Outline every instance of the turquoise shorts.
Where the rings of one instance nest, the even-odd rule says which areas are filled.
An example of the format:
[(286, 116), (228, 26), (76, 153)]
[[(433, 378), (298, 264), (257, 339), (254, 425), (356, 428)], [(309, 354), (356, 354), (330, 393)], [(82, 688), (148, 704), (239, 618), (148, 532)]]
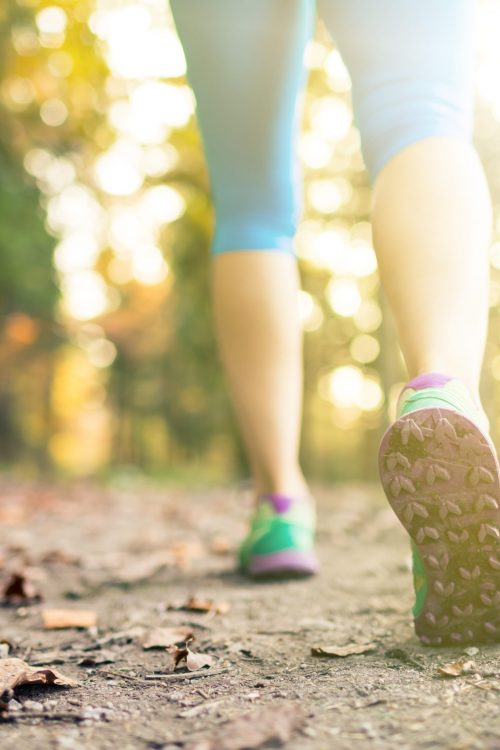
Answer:
[[(207, 159), (216, 219), (213, 253), (246, 249), (294, 252), (292, 243), (302, 206), (302, 178), (296, 155), (296, 139), (300, 118), (297, 101), (306, 80), (302, 54), (314, 28), (316, 5), (315, 0), (171, 0), (172, 12), (187, 61), (187, 73), (197, 101), (197, 115)], [(354, 115), (361, 137), (363, 155), (372, 182), (386, 163), (402, 149), (418, 140), (434, 136), (449, 136), (472, 140), (475, 0), (317, 0), (318, 10), (343, 58), (351, 78)]]

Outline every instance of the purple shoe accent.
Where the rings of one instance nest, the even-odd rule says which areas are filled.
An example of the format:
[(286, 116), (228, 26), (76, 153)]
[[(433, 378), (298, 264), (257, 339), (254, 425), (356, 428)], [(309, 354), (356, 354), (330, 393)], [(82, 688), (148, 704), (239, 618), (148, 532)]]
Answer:
[(457, 379), (451, 375), (445, 375), (440, 372), (425, 372), (412, 379), (408, 381), (403, 389), (404, 392), (407, 388), (411, 388), (415, 391), (420, 391), (424, 388), (439, 388), (452, 380)]
[(319, 563), (314, 553), (295, 550), (284, 550), (279, 552), (263, 555), (255, 555), (252, 559), (249, 568), (249, 573), (254, 576), (263, 575), (274, 575), (294, 573), (300, 575), (311, 575), (319, 571)]
[(287, 496), (281, 494), (275, 493), (270, 493), (260, 496), (264, 499), (269, 501), (272, 505), (274, 509), (277, 514), (283, 514), (289, 511), (294, 501), (293, 499)]
[(440, 387), (444, 385), (448, 382), (457, 378), (440, 373), (431, 372), (427, 373), (424, 373), (407, 382), (403, 389), (404, 390), (410, 388), (418, 391), (425, 388), (434, 387)]

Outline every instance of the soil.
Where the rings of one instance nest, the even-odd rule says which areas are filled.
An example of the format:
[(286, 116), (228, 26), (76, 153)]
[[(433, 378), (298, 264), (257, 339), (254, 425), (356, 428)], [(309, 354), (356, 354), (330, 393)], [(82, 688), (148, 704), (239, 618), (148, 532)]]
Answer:
[[(40, 669), (52, 667), (80, 683), (76, 687), (28, 686), (18, 688), (0, 722), (1, 750), (201, 749), (220, 750), (284, 746), (289, 750), (373, 748), (438, 748), (472, 750), (500, 748), (500, 646), (433, 649), (422, 646), (413, 634), (411, 612), (413, 600), (408, 539), (377, 486), (357, 484), (314, 488), (319, 507), (318, 547), (323, 571), (313, 579), (254, 583), (235, 571), (235, 551), (251, 507), (250, 491), (243, 486), (202, 489), (157, 486), (130, 476), (105, 487), (85, 482), (52, 486), (3, 479), (0, 488), (0, 585), (3, 591), (12, 571), (21, 572), (39, 591), (43, 600), (0, 607), (0, 640), (10, 643), (9, 657), (17, 657)], [(153, 628), (187, 626), (196, 637), (189, 648), (214, 658), (213, 666), (189, 673), (183, 661), (174, 672), (173, 656), (164, 648), (145, 650), (143, 640)], [(98, 626), (64, 629), (44, 629), (41, 613), (47, 609), (94, 610)], [(312, 655), (313, 649), (367, 644), (367, 652), (340, 657)], [(443, 677), (439, 667), (462, 660), (468, 662), (459, 677)], [(206, 611), (182, 610), (193, 596)], [(237, 719), (252, 711), (244, 726)]]

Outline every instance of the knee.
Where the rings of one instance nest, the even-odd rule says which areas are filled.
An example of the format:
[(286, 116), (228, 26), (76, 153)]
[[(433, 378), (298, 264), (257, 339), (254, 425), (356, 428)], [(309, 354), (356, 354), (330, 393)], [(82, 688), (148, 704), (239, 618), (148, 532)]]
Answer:
[(473, 98), (469, 92), (447, 84), (436, 85), (424, 80), (410, 82), (403, 80), (375, 88), (367, 95), (361, 97), (354, 103), (356, 118), (360, 131), (363, 155), (370, 179), (373, 183), (387, 162), (408, 146), (420, 140), (435, 136), (458, 138), (468, 142), (472, 141), (473, 127)]

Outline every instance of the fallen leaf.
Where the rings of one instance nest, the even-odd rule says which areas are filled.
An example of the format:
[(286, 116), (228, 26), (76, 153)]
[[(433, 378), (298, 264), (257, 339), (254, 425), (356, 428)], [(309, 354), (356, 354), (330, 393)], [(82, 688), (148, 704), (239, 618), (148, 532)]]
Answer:
[(140, 642), (146, 632), (144, 627), (140, 626), (133, 626), (126, 630), (122, 631), (116, 631), (106, 636), (96, 639), (95, 644), (98, 647), (107, 646), (117, 644), (122, 645), (134, 642)]
[(188, 648), (187, 650), (188, 652), (186, 660), (186, 665), (189, 671), (196, 671), (202, 669), (206, 667), (210, 668), (214, 662), (214, 658), (208, 655), (199, 653), (193, 652)]
[(230, 542), (228, 538), (223, 536), (217, 536), (212, 539), (210, 546), (211, 551), (215, 554), (220, 555), (226, 555), (232, 553), (233, 547)]
[(67, 655), (63, 657), (63, 652), (56, 650), (52, 650), (42, 654), (30, 656), (31, 666), (45, 666), (51, 664), (63, 664), (67, 663), (70, 657)]
[(210, 599), (201, 599), (195, 596), (190, 596), (185, 603), (177, 606), (176, 609), (193, 612), (224, 614), (230, 610), (230, 604), (226, 602), (215, 602)]
[(10, 577), (4, 585), (0, 600), (2, 604), (13, 605), (26, 605), (41, 601), (41, 596), (30, 581), (28, 581), (23, 573), (12, 573)]
[(189, 568), (191, 561), (202, 558), (205, 551), (202, 545), (198, 542), (191, 542), (177, 541), (169, 547), (169, 551), (172, 555), (177, 566), (182, 569), (186, 569)]
[(304, 712), (298, 703), (276, 705), (259, 708), (230, 721), (218, 729), (210, 736), (201, 738), (190, 743), (186, 746), (186, 750), (258, 750), (265, 747), (281, 747), (291, 739), (295, 732), (305, 724)]
[(375, 643), (368, 643), (366, 644), (349, 644), (345, 646), (329, 645), (312, 647), (311, 652), (312, 656), (337, 658), (372, 652), (377, 649)]
[(142, 557), (136, 556), (128, 562), (122, 563), (112, 573), (110, 579), (111, 581), (122, 584), (134, 584), (149, 579), (165, 567), (171, 566), (174, 561), (172, 553), (169, 551), (162, 550)]
[(193, 632), (187, 627), (180, 627), (174, 628), (156, 628), (146, 633), (140, 640), (144, 650), (152, 649), (165, 648), (169, 646), (189, 641), (193, 639)]
[(441, 676), (454, 678), (474, 671), (476, 667), (475, 663), (471, 660), (462, 659), (457, 661), (446, 664), (438, 668), (438, 672)]
[(0, 659), (0, 695), (7, 691), (12, 690), (22, 685), (34, 684), (39, 685), (56, 685), (68, 687), (76, 687), (79, 683), (72, 679), (67, 677), (58, 671), (52, 668), (47, 668), (39, 669), (31, 666), (22, 660), (17, 658)]
[(114, 663), (116, 659), (114, 654), (110, 651), (102, 650), (94, 654), (88, 654), (84, 656), (81, 660), (77, 662), (78, 666), (87, 667), (92, 667), (104, 664), (110, 663)]
[(94, 611), (78, 610), (70, 610), (49, 609), (42, 611), (42, 616), (44, 628), (49, 629), (76, 628), (89, 628), (95, 626), (97, 622), (97, 615)]
[(190, 637), (181, 647), (174, 644), (167, 647), (167, 651), (171, 654), (174, 660), (174, 671), (182, 661), (186, 662), (187, 669), (190, 671), (196, 671), (206, 667), (211, 667), (214, 662), (213, 657), (195, 652), (190, 650), (188, 644), (194, 640), (194, 637)]
[(188, 651), (187, 646), (179, 647), (174, 644), (167, 647), (167, 651), (172, 655), (174, 662), (174, 671), (180, 662), (187, 659)]

